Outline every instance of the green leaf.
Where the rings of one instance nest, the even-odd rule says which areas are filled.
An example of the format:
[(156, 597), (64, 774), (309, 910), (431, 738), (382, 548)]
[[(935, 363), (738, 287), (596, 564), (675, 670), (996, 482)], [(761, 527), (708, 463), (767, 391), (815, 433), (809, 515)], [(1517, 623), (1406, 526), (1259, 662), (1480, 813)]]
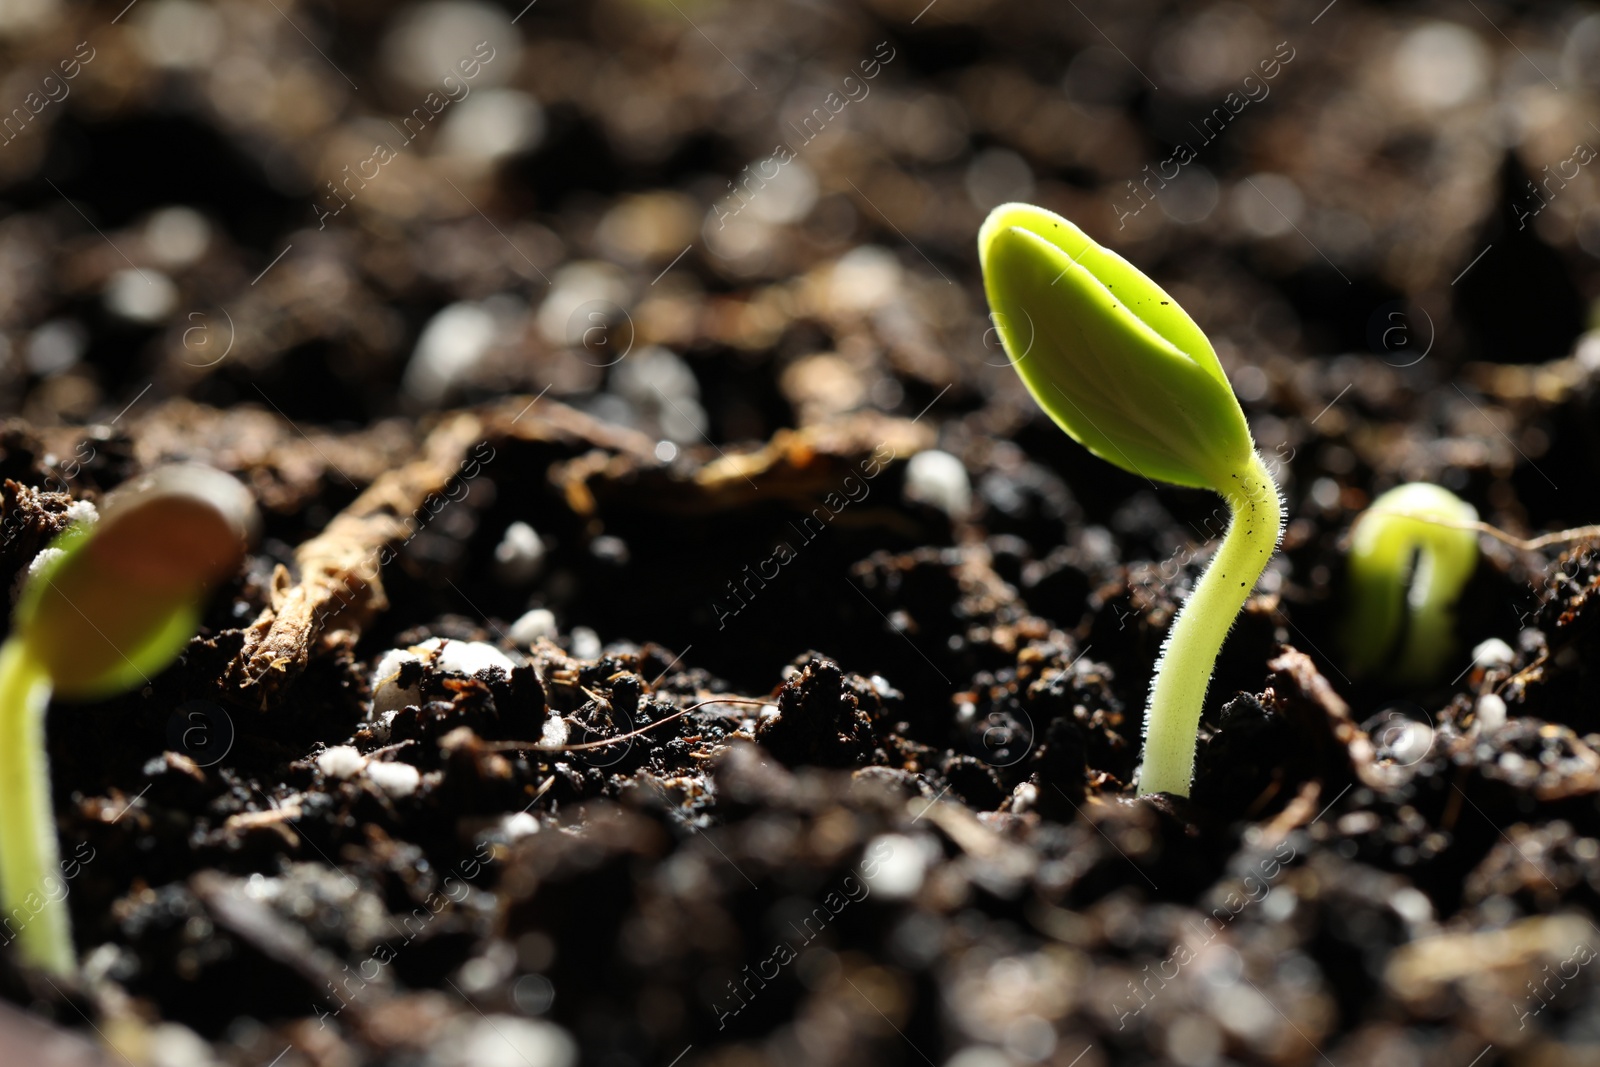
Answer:
[(70, 528), (51, 546), (60, 550), (33, 574), (16, 609), (14, 630), (49, 675), (57, 696), (93, 700), (121, 692), (150, 680), (178, 656), (198, 628), (201, 606), (209, 586), (236, 572), (255, 523), (254, 503), (247, 490), (229, 475), (199, 466), (173, 466), (159, 469), (107, 497), (98, 523)]
[(1038, 207), (1009, 203), (993, 210), (979, 234), (979, 250), (989, 302), (1009, 358), (1039, 405), (1073, 438), (1103, 459), (1146, 478), (1232, 494), (1235, 476), (1252, 462), (1253, 443), (1241, 409), (1212, 348), (1201, 330), (1165, 291), (1117, 254), (1098, 245), (1070, 221)]

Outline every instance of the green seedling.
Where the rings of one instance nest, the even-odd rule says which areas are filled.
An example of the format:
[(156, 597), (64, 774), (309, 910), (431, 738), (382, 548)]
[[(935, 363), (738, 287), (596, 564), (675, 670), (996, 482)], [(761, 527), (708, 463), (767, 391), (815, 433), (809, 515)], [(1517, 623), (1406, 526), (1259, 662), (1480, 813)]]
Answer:
[(1454, 607), (1477, 564), (1477, 510), (1444, 488), (1426, 483), (1408, 483), (1381, 494), (1353, 525), (1348, 560), (1348, 608), (1342, 637), (1352, 675), (1382, 674), (1402, 684), (1426, 684), (1438, 678), (1454, 649)]
[(181, 465), (161, 468), (106, 496), (97, 523), (77, 523), (57, 538), (31, 575), (15, 608), (11, 633), (0, 648), (0, 903), (26, 962), (61, 975), (73, 970), (74, 956), (62, 884), (49, 781), (45, 735), (45, 711), (52, 696), (75, 700), (102, 699), (142, 685), (172, 662), (198, 630), (204, 597), (212, 586), (236, 572), (257, 523), (255, 505), (248, 491), (232, 477), (208, 467)]
[(1070, 436), (1101, 458), (1147, 479), (1213, 490), (1224, 497), (1233, 516), (1223, 542), (1168, 632), (1149, 694), (1139, 792), (1189, 795), (1199, 719), (1215, 660), (1233, 623), (1276, 548), (1281, 533), (1282, 510), (1277, 486), (1257, 453), (1240, 405), (1205, 334), (1165, 291), (1119, 255), (1098, 245), (1070, 221), (1038, 207), (1009, 203), (993, 210), (979, 233), (979, 250), (989, 304), (1008, 357), (1038, 404)]

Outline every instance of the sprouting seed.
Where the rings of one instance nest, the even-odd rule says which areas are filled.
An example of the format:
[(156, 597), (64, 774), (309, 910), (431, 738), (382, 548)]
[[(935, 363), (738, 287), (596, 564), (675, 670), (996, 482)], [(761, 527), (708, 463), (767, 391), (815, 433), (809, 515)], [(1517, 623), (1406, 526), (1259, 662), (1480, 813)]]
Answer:
[(57, 895), (59, 860), (45, 746), (45, 712), (52, 695), (77, 700), (102, 699), (142, 685), (174, 660), (197, 631), (209, 588), (235, 574), (259, 522), (252, 496), (238, 481), (219, 471), (195, 464), (162, 467), (107, 495), (96, 523), (78, 522), (59, 536), (42, 564), (31, 574), (15, 609), (11, 634), (0, 648), (0, 899), (26, 962), (61, 975), (73, 970), (74, 957), (64, 893)]
[(1352, 676), (1382, 675), (1402, 684), (1425, 684), (1438, 678), (1455, 648), (1454, 607), (1477, 564), (1477, 510), (1444, 488), (1426, 483), (1407, 483), (1381, 494), (1353, 525), (1348, 556), (1347, 607), (1342, 638)]
[(1226, 499), (1233, 517), (1222, 544), (1168, 632), (1149, 695), (1139, 792), (1190, 793), (1199, 717), (1218, 653), (1247, 597), (1277, 547), (1283, 525), (1279, 489), (1257, 453), (1240, 405), (1204, 332), (1163, 289), (1116, 253), (1100, 246), (1069, 221), (1039, 207), (1009, 203), (993, 210), (979, 233), (979, 249), (989, 303), (1008, 356), (1037, 403), (1066, 433), (1101, 458), (1150, 480), (1211, 489)]

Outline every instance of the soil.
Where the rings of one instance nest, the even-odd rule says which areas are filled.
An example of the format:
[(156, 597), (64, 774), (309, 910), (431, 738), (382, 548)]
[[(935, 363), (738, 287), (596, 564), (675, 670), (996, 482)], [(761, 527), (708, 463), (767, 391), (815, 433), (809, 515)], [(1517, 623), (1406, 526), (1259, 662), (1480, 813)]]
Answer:
[[(1524, 540), (1600, 521), (1600, 335), (1583, 332), (1600, 285), (1600, 189), (1589, 174), (1528, 191), (1593, 140), (1596, 16), (1539, 6), (1038, 4), (953, 0), (822, 5), (604, 3), (218, 6), (147, 2), (56, 9), (3, 28), (9, 95), (78, 54), (70, 93), (0, 151), (0, 329), (4, 333), (0, 582), (6, 589), (67, 522), (67, 509), (165, 461), (201, 460), (239, 476), (261, 505), (264, 535), (179, 662), (133, 694), (49, 710), (50, 765), (80, 975), (51, 980), (0, 949), (0, 1063), (171, 1067), (872, 1065), (1371, 1064), (1424, 1067), (1600, 1063), (1600, 718), (1600, 536)], [(1133, 795), (1146, 693), (1163, 637), (1226, 521), (1211, 494), (1153, 484), (1092, 457), (1036, 410), (989, 329), (973, 240), (988, 207), (1011, 197), (1060, 210), (1164, 284), (1211, 336), (1287, 502), (1285, 540), (1230, 635), (1208, 691), (1192, 798)], [(1425, 687), (1347, 676), (1340, 636), (1348, 529), (1374, 496), (1407, 480), (1448, 486), (1494, 528), (1458, 605), (1451, 669)], [(329, 194), (430, 90), (395, 54), (481, 32), (497, 49), (425, 132), (360, 184)], [(471, 641), (498, 648), (505, 665), (462, 674), (446, 658)], [(386, 652), (444, 640), (390, 679), (376, 673)], [(1186, 138), (1198, 149), (1176, 180), (1146, 182)]]

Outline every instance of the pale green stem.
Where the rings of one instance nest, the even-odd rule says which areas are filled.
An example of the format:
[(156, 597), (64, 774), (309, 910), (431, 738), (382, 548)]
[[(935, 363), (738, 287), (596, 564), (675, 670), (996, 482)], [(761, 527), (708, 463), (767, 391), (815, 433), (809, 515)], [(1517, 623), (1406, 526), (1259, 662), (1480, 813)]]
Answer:
[(44, 718), (52, 688), (49, 675), (21, 639), (14, 636), (0, 646), (0, 907), (0, 932), (17, 935), (25, 961), (59, 975), (71, 974), (75, 964), (65, 897), (55, 895), (64, 884), (60, 876), (59, 851), (49, 780)]
[(1231, 490), (1223, 493), (1232, 511), (1232, 521), (1220, 547), (1171, 626), (1158, 661), (1147, 707), (1144, 756), (1138, 793), (1165, 792), (1187, 797), (1191, 786), (1199, 720), (1216, 658), (1239, 612), (1276, 549), (1281, 532), (1282, 508), (1276, 484), (1256, 454), (1247, 469), (1234, 475)]

